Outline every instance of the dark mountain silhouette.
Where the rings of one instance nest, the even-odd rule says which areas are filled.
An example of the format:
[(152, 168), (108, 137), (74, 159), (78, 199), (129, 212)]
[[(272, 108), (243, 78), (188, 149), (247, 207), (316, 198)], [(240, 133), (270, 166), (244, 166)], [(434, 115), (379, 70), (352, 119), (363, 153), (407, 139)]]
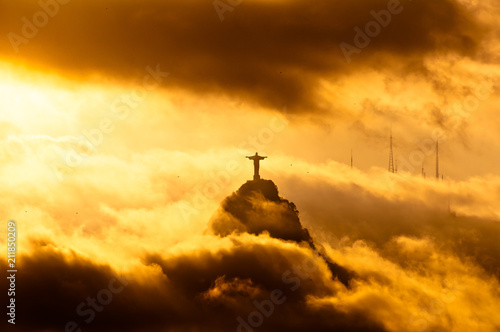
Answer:
[(315, 244), (308, 230), (302, 227), (299, 217), (299, 213), (294, 203), (279, 196), (278, 188), (272, 180), (259, 179), (259, 180), (248, 181), (222, 202), (220, 210), (212, 219), (210, 223), (211, 230), (217, 235), (224, 237), (234, 233), (247, 233), (257, 235), (267, 231), (271, 237), (287, 241), (299, 243), (305, 242), (323, 258), (328, 265), (334, 277), (338, 278), (346, 287), (353, 274), (344, 268), (333, 262), (329, 259), (322, 248)]

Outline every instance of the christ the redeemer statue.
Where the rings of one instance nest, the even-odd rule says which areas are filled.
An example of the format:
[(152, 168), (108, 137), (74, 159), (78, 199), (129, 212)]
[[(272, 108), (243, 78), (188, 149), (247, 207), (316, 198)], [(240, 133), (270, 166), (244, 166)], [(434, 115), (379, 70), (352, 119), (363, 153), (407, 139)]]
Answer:
[(254, 181), (260, 180), (259, 169), (260, 164), (260, 160), (267, 158), (266, 156), (259, 156), (257, 152), (256, 151), (255, 155), (245, 157), (247, 158), (254, 161)]

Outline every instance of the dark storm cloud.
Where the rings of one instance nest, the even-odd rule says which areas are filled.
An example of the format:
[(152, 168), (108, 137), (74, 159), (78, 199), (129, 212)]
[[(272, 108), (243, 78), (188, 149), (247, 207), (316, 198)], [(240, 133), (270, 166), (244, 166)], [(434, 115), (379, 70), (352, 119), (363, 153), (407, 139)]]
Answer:
[[(17, 280), (16, 307), (18, 318), (17, 331), (62, 331), (68, 322), (74, 322), (84, 331), (194, 331), (237, 331), (239, 316), (246, 322), (251, 313), (259, 310), (255, 303), (267, 303), (276, 289), (287, 299), (273, 306), (273, 311), (255, 331), (368, 331), (403, 330), (390, 327), (393, 322), (405, 327), (412, 320), (399, 307), (402, 300), (410, 308), (417, 308), (414, 302), (433, 300), (428, 287), (422, 286), (422, 295), (412, 288), (423, 280), (399, 278), (377, 259), (372, 262), (374, 253), (395, 264), (403, 274), (419, 271), (431, 280), (437, 278), (446, 266), (422, 267), (431, 256), (440, 256), (444, 259), (457, 257), (466, 264), (483, 267), (486, 277), (480, 271), (479, 283), (496, 286), (490, 275), (498, 277), (500, 250), (498, 242), (499, 224), (488, 220), (458, 217), (424, 204), (402, 200), (397, 202), (354, 185), (330, 185), (324, 182), (305, 181), (295, 178), (287, 182), (288, 190), (302, 209), (308, 211), (309, 226), (315, 236), (322, 227), (325, 235), (349, 236), (353, 240), (363, 239), (375, 248), (362, 256), (365, 266), (376, 266), (370, 273), (358, 271), (352, 276), (354, 287), (346, 288), (336, 281), (325, 259), (304, 241), (274, 238), (236, 227), (240, 234), (227, 235), (235, 223), (219, 224), (226, 236), (222, 238), (205, 237), (177, 250), (167, 247), (139, 254), (133, 250), (131, 259), (142, 258), (131, 272), (131, 278), (117, 273), (114, 267), (56, 248), (57, 242), (41, 238), (31, 241), (32, 255), (19, 255), (21, 269)], [(256, 199), (252, 192), (255, 188), (244, 187), (223, 202), (222, 207), (233, 211), (233, 217), (242, 213), (233, 209), (242, 205), (237, 199), (248, 199), (254, 205), (244, 208), (259, 211), (252, 218), (268, 217), (268, 223), (276, 223), (286, 229), (286, 222), (294, 224), (296, 230), (303, 230), (294, 204), (279, 197), (277, 189), (272, 182), (265, 182), (263, 197)], [(402, 236), (418, 240), (432, 238), (432, 247), (427, 240), (425, 250), (412, 250), (394, 240)], [(429, 190), (424, 196), (430, 201), (443, 201), (443, 195)], [(462, 272), (456, 265), (449, 267), (451, 277)], [(428, 330), (452, 330), (430, 324)], [(476, 313), (476, 305), (471, 301), (467, 305)], [(328, 244), (335, 246), (333, 238), (326, 238)], [(6, 261), (0, 261), (0, 267), (6, 270)], [(402, 288), (408, 293), (408, 298), (398, 291)], [(283, 220), (274, 219), (278, 210)], [(272, 234), (282, 234), (280, 226)], [(391, 286), (394, 294), (387, 292), (386, 286)], [(248, 216), (243, 216), (243, 222), (249, 223)], [(390, 311), (391, 316), (377, 314)], [(292, 212), (281, 210), (281, 204)], [(95, 298), (97, 309), (90, 303)], [(319, 240), (313, 236), (315, 247)], [(326, 196), (329, 200), (317, 200)]]
[[(261, 301), (271, 298), (273, 290), (280, 290), (286, 299), (280, 306), (276, 306), (274, 314), (267, 318), (258, 331), (274, 331), (278, 330), (295, 331), (324, 331), (335, 329), (346, 331), (383, 331), (381, 327), (370, 319), (362, 311), (356, 312), (342, 313), (330, 307), (313, 308), (306, 305), (309, 295), (321, 298), (336, 295), (329, 286), (331, 274), (327, 279), (319, 273), (320, 269), (312, 271), (305, 267), (309, 249), (287, 249), (268, 243), (253, 243), (249, 241), (233, 239), (233, 247), (215, 252), (204, 251), (194, 255), (184, 255), (163, 259), (159, 256), (149, 256), (148, 262), (158, 264), (172, 283), (178, 287), (179, 292), (191, 298), (196, 298), (204, 305), (217, 311), (218, 320), (227, 322), (231, 330), (232, 321), (226, 317), (246, 317), (255, 309), (254, 300)], [(324, 260), (317, 260), (317, 264), (324, 264)], [(295, 274), (296, 266), (300, 270)], [(227, 318), (222, 319), (220, 315)]]
[(31, 18), (41, 9), (36, 3), (1, 1), (2, 12), (8, 13), (0, 24), (4, 37), (0, 42), (3, 57), (81, 76), (97, 73), (129, 79), (141, 76), (146, 66), (160, 64), (162, 69), (171, 72), (170, 84), (198, 93), (220, 93), (278, 108), (286, 104), (292, 109), (305, 111), (322, 109), (315, 93), (321, 77), (361, 70), (367, 66), (379, 68), (390, 68), (396, 63), (408, 64), (406, 71), (419, 71), (422, 56), (431, 53), (455, 52), (466, 55), (473, 55), (480, 44), (483, 30), (473, 16), (454, 0), (435, 0), (401, 1), (402, 11), (391, 18), (391, 22), (358, 54), (352, 54), (352, 62), (348, 64), (339, 46), (343, 42), (354, 45), (355, 27), (364, 30), (367, 23), (374, 19), (370, 12), (388, 9), (389, 0), (343, 1), (247, 1), (224, 14), (225, 19), (221, 23), (211, 1), (148, 1), (138, 2), (116, 1), (72, 1), (60, 7), (58, 13), (29, 37), (26, 44), (18, 44), (19, 52), (15, 53), (7, 35), (10, 31), (22, 37), (23, 17)]
[[(85, 331), (236, 331), (238, 326), (237, 317), (246, 317), (256, 309), (254, 300), (261, 302), (270, 299), (272, 292), (277, 289), (282, 292), (281, 299), (286, 298), (265, 321), (258, 331), (275, 331), (280, 328), (289, 331), (328, 331), (335, 328), (345, 331), (385, 331), (378, 324), (373, 322), (361, 311), (341, 312), (329, 307), (310, 308), (306, 304), (306, 297), (310, 295), (321, 297), (334, 295), (329, 279), (320, 273), (321, 269), (307, 271), (307, 278), (299, 280), (292, 270), (294, 266), (301, 267), (301, 262), (311, 254), (298, 247), (285, 249), (276, 242), (260, 243), (235, 240), (234, 246), (216, 251), (199, 250), (179, 255), (148, 254), (144, 264), (161, 266), (161, 272), (153, 275), (144, 280), (118, 275), (110, 266), (94, 263), (75, 254), (64, 256), (51, 246), (45, 246), (39, 243), (35, 256), (22, 256), (23, 273), (18, 273), (16, 297), (17, 331), (62, 331), (68, 326), (67, 331), (76, 331), (78, 327)], [(283, 282), (283, 274), (288, 271), (287, 278), (288, 283)]]
[[(277, 188), (271, 180), (248, 182), (225, 200), (219, 213), (231, 211), (236, 221), (249, 227), (245, 229), (234, 228), (234, 220), (213, 218), (212, 228), (223, 230), (231, 244), (218, 249), (196, 249), (178, 254), (146, 253), (143, 257), (143, 268), (150, 267), (147, 278), (119, 275), (108, 265), (94, 263), (73, 253), (63, 254), (55, 248), (55, 243), (34, 238), (30, 243), (36, 250), (34, 256), (22, 256), (23, 273), (18, 276), (17, 313), (18, 317), (30, 317), (30, 320), (19, 319), (20, 331), (56, 331), (65, 327), (67, 331), (85, 330), (89, 331), (251, 331), (244, 327), (237, 329), (240, 324), (250, 327), (250, 314), (259, 308), (256, 302), (268, 307), (270, 299), (279, 298), (272, 311), (259, 325), (259, 331), (329, 331), (336, 328), (345, 331), (385, 331), (382, 327), (368, 316), (365, 309), (355, 309), (345, 312), (328, 305), (307, 305), (309, 298), (327, 299), (335, 296), (338, 290), (345, 288), (335, 281), (338, 273), (345, 284), (353, 275), (327, 259), (324, 253), (319, 253), (308, 232), (301, 225), (295, 205), (279, 196)], [(253, 235), (233, 236), (230, 228)], [(254, 237), (264, 231), (278, 238)], [(260, 220), (257, 226), (252, 223), (251, 218)]]

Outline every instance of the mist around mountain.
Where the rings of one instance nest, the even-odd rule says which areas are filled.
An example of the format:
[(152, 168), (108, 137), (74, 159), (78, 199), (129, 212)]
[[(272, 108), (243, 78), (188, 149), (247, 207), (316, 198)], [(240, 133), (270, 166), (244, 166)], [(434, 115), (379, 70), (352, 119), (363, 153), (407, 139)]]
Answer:
[(280, 197), (277, 185), (271, 180), (260, 179), (246, 182), (235, 192), (229, 196), (223, 201), (219, 210), (210, 221), (210, 228), (214, 234), (224, 237), (234, 233), (247, 233), (255, 235), (266, 233), (271, 237), (300, 244), (306, 244), (323, 258), (328, 265), (334, 277), (347, 286), (352, 273), (331, 261), (326, 255), (322, 247), (314, 242), (308, 230), (302, 226), (299, 216), (299, 212), (295, 204), (286, 199)]
[[(29, 316), (30, 320), (20, 319), (15, 329), (19, 331), (89, 331), (170, 332), (289, 331), (293, 332), (354, 331), (475, 331), (482, 323), (485, 331), (494, 331), (500, 320), (496, 310), (499, 302), (498, 223), (491, 220), (450, 214), (437, 203), (424, 205), (403, 194), (396, 200), (358, 185), (307, 179), (297, 176), (279, 181), (297, 205), (281, 197), (276, 184), (269, 180), (249, 181), (224, 199), (210, 217), (208, 211), (194, 228), (160, 210), (156, 215), (145, 209), (118, 209), (112, 216), (108, 210), (91, 209), (102, 213), (91, 217), (83, 210), (73, 218), (84, 220), (87, 241), (65, 223), (59, 224), (72, 241), (61, 243), (49, 234), (28, 237), (22, 246), (33, 250), (19, 257), (23, 269), (17, 278), (16, 309), (20, 317)], [(444, 201), (429, 188), (425, 197)], [(404, 189), (409, 191), (419, 183), (404, 182)], [(104, 226), (99, 222), (92, 228), (92, 222), (106, 219), (110, 221)], [(45, 225), (52, 225), (53, 218), (45, 220)], [(96, 243), (101, 250), (91, 250)], [(5, 261), (0, 261), (1, 267), (6, 268)]]

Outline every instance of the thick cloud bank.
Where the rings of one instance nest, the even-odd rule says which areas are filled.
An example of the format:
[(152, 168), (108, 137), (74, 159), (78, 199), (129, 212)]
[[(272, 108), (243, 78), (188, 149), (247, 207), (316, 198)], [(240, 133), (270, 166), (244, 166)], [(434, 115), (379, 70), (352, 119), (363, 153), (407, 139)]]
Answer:
[[(323, 0), (312, 2), (304, 0), (282, 1), (248, 1), (225, 12), (222, 23), (211, 1), (150, 0), (141, 2), (108, 0), (104, 1), (71, 2), (60, 7), (59, 12), (47, 25), (26, 37), (22, 33), (25, 22), (19, 18), (25, 17), (29, 20), (42, 9), (37, 3), (0, 1), (0, 5), (10, 14), (0, 24), (0, 29), (5, 35), (12, 33), (18, 36), (0, 39), (0, 57), (22, 59), (34, 64), (84, 76), (89, 72), (100, 72), (109, 75), (129, 78), (148, 65), (162, 64), (164, 69), (172, 73), (171, 84), (198, 93), (221, 93), (231, 96), (236, 96), (278, 109), (287, 104), (294, 110), (307, 111), (320, 109), (327, 112), (315, 93), (325, 75), (336, 75), (359, 70), (372, 64), (391, 70), (403, 65), (410, 72), (426, 73), (417, 57), (435, 54), (475, 55), (481, 47), (486, 30), (481, 21), (459, 0), (438, 0), (402, 1), (370, 0), (356, 2)], [(358, 31), (365, 31), (378, 16), (384, 22), (375, 37), (359, 37)], [(350, 54), (351, 62), (347, 62), (340, 44), (346, 43), (358, 49)], [(386, 12), (390, 6), (395, 14), (388, 18), (382, 12)], [(20, 38), (26, 38), (26, 43), (19, 42)]]
[[(222, 204), (220, 211), (212, 218), (211, 225), (212, 231), (217, 235), (226, 236), (234, 232), (240, 233), (245, 232), (256, 235), (267, 232), (271, 237), (284, 240), (298, 242), (296, 243), (305, 242), (314, 250), (318, 249), (306, 228), (303, 228), (300, 222), (297, 209), (294, 203), (280, 197), (276, 186), (273, 181), (260, 179), (256, 181), (249, 181), (240, 187), (237, 192), (226, 198)], [(346, 287), (350, 278), (350, 273), (345, 269), (330, 261), (322, 251), (321, 255), (325, 260), (333, 273)]]
[[(248, 182), (225, 199), (208, 224), (211, 234), (194, 234), (180, 241), (168, 239), (169, 232), (157, 232), (165, 218), (141, 213), (138, 219), (124, 209), (116, 221), (85, 235), (70, 237), (76, 242), (79, 237), (90, 238), (87, 246), (46, 240), (51, 236), (42, 232), (25, 244), (31, 251), (24, 251), (19, 258), (23, 272), (18, 275), (16, 296), (18, 318), (17, 331), (127, 331), (316, 331), (495, 331), (500, 322), (497, 310), (500, 300), (495, 237), (499, 229), (495, 221), (450, 216), (422, 204), (416, 206), (411, 200), (393, 201), (357, 187), (293, 180), (283, 187), (297, 188), (294, 198), (308, 213), (300, 219), (306, 219), (312, 235), (300, 224), (296, 205), (280, 197), (273, 181)], [(114, 251), (125, 251), (127, 258), (102, 260), (100, 255), (112, 255)], [(156, 234), (141, 237), (148, 229), (133, 226), (153, 223)], [(120, 240), (107, 247), (107, 237), (118, 231)], [(149, 249), (143, 243), (165, 239)], [(330, 198), (330, 205), (317, 200), (324, 194)], [(88, 245), (94, 245), (100, 249), (90, 256)], [(340, 269), (348, 272), (346, 287)], [(85, 220), (89, 233), (93, 228), (90, 220)]]

